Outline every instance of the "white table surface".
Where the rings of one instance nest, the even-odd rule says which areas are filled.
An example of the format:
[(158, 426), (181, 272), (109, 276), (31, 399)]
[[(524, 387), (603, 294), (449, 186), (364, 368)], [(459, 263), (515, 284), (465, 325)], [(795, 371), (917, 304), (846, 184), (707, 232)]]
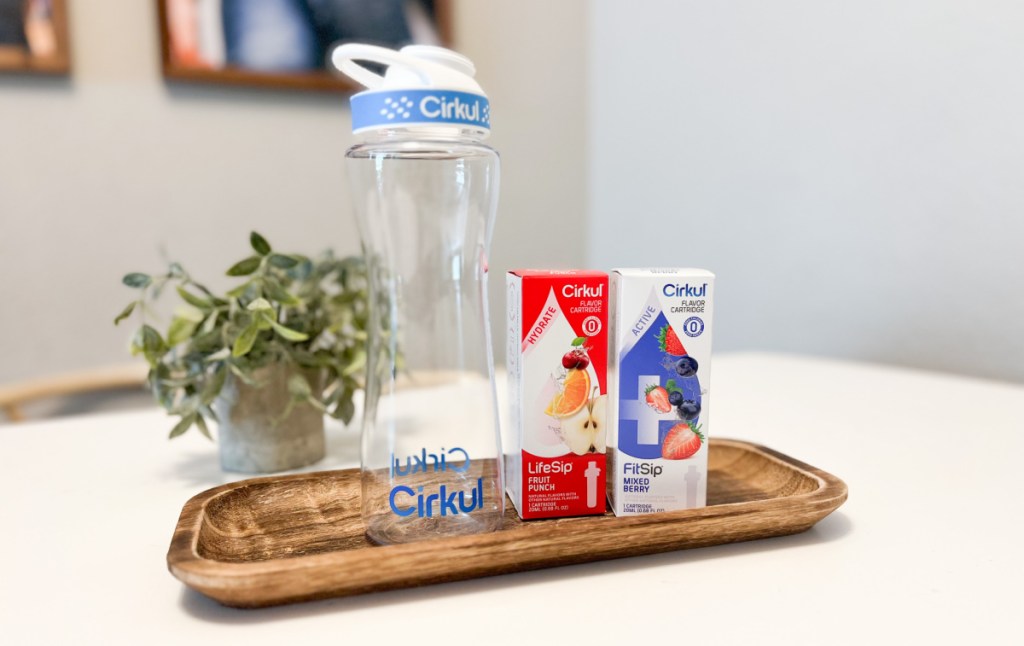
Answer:
[[(1024, 605), (1021, 497), (1024, 493), (1024, 386), (864, 364), (765, 354), (718, 355), (713, 366), (711, 435), (759, 442), (838, 475), (850, 486), (847, 504), (802, 535), (261, 610), (231, 610), (185, 588), (166, 571), (165, 556), (181, 506), (193, 494), (236, 477), (220, 473), (215, 447), (195, 433), (168, 443), (169, 419), (155, 410), (0, 426), (0, 643), (200, 644), (391, 643), (407, 638), (418, 644), (449, 642), (460, 632), (469, 643), (644, 643), (702, 644), (1022, 643)], [(357, 431), (330, 428), (328, 457), (319, 469), (356, 465)]]

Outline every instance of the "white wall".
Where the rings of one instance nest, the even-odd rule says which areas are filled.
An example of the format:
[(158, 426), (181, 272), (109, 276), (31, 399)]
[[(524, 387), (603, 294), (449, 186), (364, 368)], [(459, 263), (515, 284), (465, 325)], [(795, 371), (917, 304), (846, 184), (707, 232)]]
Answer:
[[(1024, 264), (1015, 248), (1024, 231), (1024, 8), (1017, 2), (829, 2), (513, 1), (456, 0), (457, 46), (474, 59), (495, 106), (495, 145), (503, 154), (502, 197), (492, 262), (492, 312), (502, 312), (502, 273), (512, 266), (691, 264), (714, 268), (720, 276), (717, 349), (773, 349), (859, 358), (1024, 381)], [(247, 230), (257, 227), (281, 248), (313, 252), (329, 244), (343, 254), (358, 251), (341, 155), (351, 142), (345, 99), (335, 95), (169, 86), (160, 79), (153, 3), (130, 0), (71, 0), (74, 73), (70, 82), (1, 76), (0, 84), (0, 381), (125, 360), (128, 331), (108, 322), (131, 294), (118, 280), (127, 269), (160, 270), (162, 249), (201, 276), (218, 275), (228, 261), (245, 253)]]
[[(597, 266), (682, 264), (708, 267), (719, 274), (716, 349), (770, 349), (863, 359), (1024, 381), (1024, 165), (1024, 6), (1020, 2), (933, 0), (839, 2), (834, 0), (633, 1), (600, 0), (591, 4), (590, 263)], [(950, 393), (951, 405), (969, 406)]]
[[(257, 228), (281, 249), (314, 253), (329, 245), (342, 254), (359, 252), (342, 159), (351, 141), (346, 99), (342, 96), (165, 85), (159, 74), (155, 3), (135, 0), (70, 1), (74, 73), (70, 81), (0, 76), (0, 381), (128, 360), (126, 351), (130, 328), (113, 328), (110, 320), (133, 295), (118, 282), (127, 270), (159, 271), (166, 265), (160, 253), (180, 261), (197, 277), (220, 276), (228, 264), (246, 253), (248, 230)], [(492, 283), (499, 283), (510, 264), (541, 263), (559, 254), (566, 264), (579, 264), (584, 256), (583, 243), (566, 249), (562, 238), (583, 229), (585, 173), (580, 162), (585, 130), (576, 110), (585, 97), (585, 4), (580, 0), (550, 6), (540, 0), (481, 4), (458, 0), (455, 15), (458, 46), (477, 62), (482, 85), (492, 90), (496, 133), (492, 142), (504, 154), (503, 192), (492, 264)], [(525, 72), (532, 63), (544, 68), (537, 74)], [(552, 233), (551, 237), (536, 236), (538, 228)], [(521, 47), (525, 33), (529, 33), (529, 48)], [(225, 286), (227, 278), (208, 281)]]
[[(550, 267), (567, 268), (583, 266), (586, 258), (586, 206), (587, 56), (589, 3), (585, 0), (504, 0), (500, 1), (456, 0), (459, 13), (456, 27), (459, 47), (476, 62), (480, 80), (494, 108), (494, 133), (489, 141), (501, 154), (501, 194), (490, 267), (490, 300), (492, 321), (503, 321), (506, 307), (504, 283), (507, 270), (522, 267)], [(492, 324), (497, 361), (504, 363), (505, 326)]]

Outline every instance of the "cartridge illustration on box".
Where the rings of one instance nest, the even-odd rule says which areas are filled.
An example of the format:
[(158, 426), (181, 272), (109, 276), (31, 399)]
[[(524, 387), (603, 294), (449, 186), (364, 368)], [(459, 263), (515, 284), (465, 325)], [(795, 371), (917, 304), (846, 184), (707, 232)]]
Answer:
[(701, 269), (616, 269), (611, 273), (612, 324), (611, 335), (612, 414), (615, 421), (609, 435), (609, 495), (615, 515), (632, 515), (701, 507), (706, 504), (711, 337), (714, 274)]
[(606, 510), (606, 425), (608, 406), (606, 365), (608, 346), (608, 275), (603, 272), (522, 270), (510, 272), (507, 277), (508, 303), (507, 329), (508, 337), (507, 360), (510, 396), (510, 419), (504, 439), (507, 489), (516, 509), (523, 519), (599, 514)]

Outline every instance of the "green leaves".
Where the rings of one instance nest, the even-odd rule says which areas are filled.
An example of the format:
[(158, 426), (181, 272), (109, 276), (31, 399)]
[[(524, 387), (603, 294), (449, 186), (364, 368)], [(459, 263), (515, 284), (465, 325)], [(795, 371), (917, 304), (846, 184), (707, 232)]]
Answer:
[(271, 319), (270, 321), (271, 325), (276, 333), (283, 338), (289, 341), (296, 342), (308, 341), (309, 337), (307, 334), (286, 327)]
[(259, 384), (252, 375), (248, 373), (233, 362), (227, 364), (229, 369), (235, 377), (237, 377), (240, 381), (249, 386), (259, 386)]
[(581, 346), (582, 345), (586, 342), (587, 338), (588, 337), (577, 337), (572, 341), (571, 345), (575, 347)]
[(142, 273), (136, 273), (138, 272), (125, 275), (122, 279), (123, 284), (129, 287), (136, 288), (143, 288), (147, 287), (152, 283), (152, 279), (149, 275)]
[(254, 251), (256, 251), (259, 255), (264, 256), (270, 254), (272, 250), (271, 247), (264, 237), (255, 231), (250, 232), (250, 243)]
[(332, 413), (332, 417), (336, 419), (340, 419), (346, 426), (350, 424), (355, 414), (355, 408), (351, 392), (347, 398), (342, 400), (337, 406)]
[(251, 351), (257, 340), (260, 330), (273, 329), (277, 335), (290, 342), (301, 342), (310, 339), (307, 334), (287, 327), (279, 323), (276, 319), (276, 313), (270, 302), (263, 298), (258, 298), (247, 305), (246, 310), (253, 314), (252, 318), (235, 340), (233, 345), (232, 356), (237, 357), (245, 356)]
[(202, 415), (197, 415), (195, 421), (195, 425), (199, 430), (208, 440), (213, 441), (213, 438), (208, 428), (206, 421)]
[(260, 256), (251, 256), (235, 264), (227, 270), (226, 275), (231, 276), (244, 276), (251, 275), (259, 269), (262, 262)]
[(361, 372), (365, 368), (367, 359), (367, 354), (365, 350), (358, 350), (352, 360), (340, 373), (344, 376), (351, 376)]
[(138, 301), (134, 301), (124, 308), (121, 312), (114, 320), (114, 324), (117, 325), (122, 321), (130, 316), (138, 303)]
[(279, 254), (274, 254), (269, 257), (269, 262), (272, 266), (283, 269), (288, 269), (294, 267), (299, 264), (299, 261), (292, 257)]
[(204, 311), (208, 311), (213, 308), (214, 304), (211, 300), (194, 295), (179, 285), (176, 290), (180, 297), (187, 303)]
[(182, 415), (181, 419), (172, 429), (169, 434), (169, 439), (173, 439), (182, 435), (190, 428), (195, 425), (206, 438), (213, 441), (212, 435), (202, 414), (194, 411)]
[(293, 374), (288, 381), (288, 386), (289, 392), (293, 397), (301, 399), (308, 399), (312, 394), (312, 390), (307, 380), (301, 374)]
[(273, 311), (273, 307), (268, 301), (263, 298), (258, 298), (249, 303), (246, 309), (252, 312), (256, 312)]
[(295, 306), (299, 305), (303, 302), (288, 291), (276, 279), (268, 278), (263, 281), (263, 290), (265, 295), (285, 306)]
[(248, 299), (254, 297), (258, 292), (258, 286), (251, 281), (242, 284), (228, 291), (225, 295), (230, 299)]
[(308, 340), (309, 336), (299, 331), (291, 329), (277, 322), (276, 315), (272, 305), (266, 300), (262, 298), (258, 298), (253, 301), (247, 306), (247, 310), (257, 313), (258, 320), (257, 325), (262, 329), (273, 328), (276, 333), (286, 340), (294, 342), (300, 342)]
[(169, 434), (169, 439), (172, 439), (185, 433), (195, 422), (198, 416), (195, 412), (182, 417), (180, 421), (173, 427)]
[(183, 318), (177, 317), (173, 319), (168, 331), (167, 342), (168, 346), (173, 347), (189, 339), (195, 331), (197, 326), (195, 322)]
[[(371, 322), (368, 305), (369, 287), (365, 262), (360, 258), (338, 258), (328, 252), (314, 260), (301, 254), (276, 252), (264, 236), (252, 231), (249, 237), (252, 254), (229, 267), (227, 275), (240, 278), (226, 293), (215, 294), (192, 278), (179, 263), (171, 263), (164, 274), (128, 273), (121, 282), (142, 292), (114, 318), (115, 325), (136, 314), (144, 319), (131, 340), (131, 353), (144, 356), (150, 367), (148, 382), (158, 403), (178, 419), (170, 434), (177, 438), (194, 426), (205, 436), (212, 437), (208, 423), (217, 419), (212, 407), (230, 378), (255, 389), (272, 382), (258, 376), (270, 365), (295, 370), (302, 375), (288, 381), (290, 407), (308, 405), (349, 424), (355, 415), (354, 394), (361, 386), (367, 364), (366, 345), (369, 325), (383, 325), (388, 313), (386, 302)], [(173, 291), (180, 300), (165, 328), (152, 322), (148, 304)], [(394, 358), (400, 370), (403, 357), (399, 352)]]
[(167, 345), (172, 348), (185, 341), (193, 337), (199, 324), (204, 320), (203, 312), (193, 307), (187, 305), (178, 308), (168, 330), (167, 337)]
[(231, 357), (231, 348), (225, 347), (205, 357), (203, 362), (210, 363), (214, 363), (223, 361)]
[(219, 311), (213, 311), (203, 322), (201, 328), (201, 332), (205, 334), (212, 333), (216, 328), (220, 313)]
[(687, 424), (694, 434), (698, 436), (702, 442), (706, 440), (705, 436), (702, 432), (702, 424), (696, 426), (693, 421), (689, 421)]
[(225, 383), (228, 372), (227, 368), (222, 366), (216, 369), (211, 377), (203, 388), (200, 394), (200, 401), (203, 406), (210, 406), (220, 393)]
[(255, 320), (241, 332), (235, 340), (232, 349), (232, 357), (241, 357), (249, 353), (253, 347), (255, 343), (260, 330)]
[(158, 365), (161, 358), (167, 351), (168, 347), (159, 333), (155, 329), (148, 325), (144, 325), (136, 334), (135, 338), (132, 343), (132, 355), (143, 354), (152, 369)]
[(141, 329), (142, 347), (144, 351), (154, 353), (161, 352), (167, 347), (159, 332), (154, 328), (148, 325), (143, 325)]
[(303, 256), (292, 256), (298, 261), (298, 265), (288, 270), (288, 276), (292, 279), (298, 281), (305, 281), (313, 274), (314, 266), (311, 260)]

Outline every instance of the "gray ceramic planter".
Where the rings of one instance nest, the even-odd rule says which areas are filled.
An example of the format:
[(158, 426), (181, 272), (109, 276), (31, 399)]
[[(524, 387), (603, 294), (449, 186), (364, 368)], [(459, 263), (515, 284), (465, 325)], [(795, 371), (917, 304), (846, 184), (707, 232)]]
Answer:
[[(230, 374), (214, 407), (220, 420), (218, 438), (221, 466), (226, 471), (249, 473), (266, 473), (298, 468), (318, 461), (325, 456), (324, 414), (307, 404), (296, 404), (289, 414), (281, 418), (289, 402), (288, 379), (294, 373), (290, 367), (282, 364), (264, 367), (256, 371), (255, 378), (263, 387), (248, 386)], [(309, 371), (303, 373), (316, 392), (321, 386), (317, 373)]]

